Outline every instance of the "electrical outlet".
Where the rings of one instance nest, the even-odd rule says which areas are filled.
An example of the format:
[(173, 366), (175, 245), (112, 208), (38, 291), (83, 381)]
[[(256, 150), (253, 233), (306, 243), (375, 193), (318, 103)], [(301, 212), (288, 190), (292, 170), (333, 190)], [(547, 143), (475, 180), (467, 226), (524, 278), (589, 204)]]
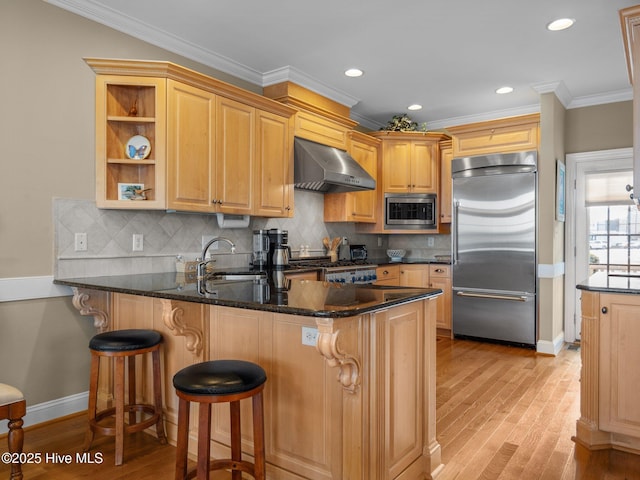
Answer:
[(135, 251), (143, 251), (143, 234), (133, 234), (133, 239), (132, 250)]
[(435, 242), (434, 238), (432, 236), (428, 236), (427, 243), (427, 244), (429, 247), (433, 247)]
[(318, 333), (318, 329), (310, 327), (302, 327), (302, 344), (310, 346), (316, 346)]
[(75, 233), (75, 251), (87, 251), (88, 248), (87, 233)]

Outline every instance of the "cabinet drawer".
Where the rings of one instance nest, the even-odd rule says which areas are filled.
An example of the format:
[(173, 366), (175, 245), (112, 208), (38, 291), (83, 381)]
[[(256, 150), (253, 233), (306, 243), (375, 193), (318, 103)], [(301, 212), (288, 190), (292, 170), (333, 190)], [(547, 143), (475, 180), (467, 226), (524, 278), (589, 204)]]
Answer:
[(377, 282), (385, 281), (390, 280), (397, 280), (399, 277), (399, 265), (387, 265), (385, 266), (381, 266), (376, 268)]
[(433, 264), (429, 266), (429, 275), (431, 279), (436, 278), (450, 278), (451, 270), (450, 265)]

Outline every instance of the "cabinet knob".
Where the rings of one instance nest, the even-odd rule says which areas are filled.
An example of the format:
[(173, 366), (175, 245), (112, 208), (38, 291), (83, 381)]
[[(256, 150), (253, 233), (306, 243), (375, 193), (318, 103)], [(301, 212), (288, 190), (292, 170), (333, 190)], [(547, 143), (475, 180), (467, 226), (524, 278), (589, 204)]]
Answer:
[(384, 274), (382, 275), (387, 275), (390, 273), (386, 270), (385, 269), (382, 273)]
[(217, 204), (217, 200), (216, 199), (212, 199), (211, 202), (213, 205)]
[(602, 307), (601, 312), (604, 314), (606, 314), (608, 311), (607, 307)]
[(291, 207), (290, 206), (286, 206), (285, 209), (285, 210), (290, 211), (291, 209)]
[(437, 273), (443, 273), (444, 271), (443, 269), (439, 268), (434, 271)]

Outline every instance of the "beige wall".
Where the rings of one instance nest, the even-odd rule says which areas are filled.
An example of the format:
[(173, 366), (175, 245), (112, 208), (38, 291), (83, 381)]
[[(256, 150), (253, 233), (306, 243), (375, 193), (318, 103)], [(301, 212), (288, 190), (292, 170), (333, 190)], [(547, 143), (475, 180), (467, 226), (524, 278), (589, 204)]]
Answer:
[[(0, 82), (0, 271), (0, 279), (53, 275), (52, 199), (56, 197), (94, 199), (94, 72), (82, 61), (83, 57), (136, 58), (172, 61), (254, 91), (262, 91), (257, 87), (107, 28), (38, 0), (0, 0), (0, 43), (3, 52)], [(22, 389), (31, 405), (86, 391), (88, 376), (88, 340), (94, 332), (90, 318), (80, 316), (71, 305), (69, 297), (0, 303), (0, 382), (9, 382)]]
[(565, 149), (567, 154), (629, 147), (633, 146), (633, 135), (632, 131), (633, 125), (632, 101), (628, 101), (588, 107), (578, 108), (567, 110), (565, 118), (566, 131), (565, 142)]
[(566, 110), (553, 93), (541, 95), (541, 136), (539, 170), (539, 226), (538, 230), (539, 240), (539, 254), (538, 265), (544, 265), (545, 271), (540, 271), (539, 324), (539, 339), (543, 342), (553, 342), (559, 338), (563, 332), (563, 302), (564, 298), (563, 279), (564, 245), (564, 223), (556, 219), (556, 170), (558, 161), (564, 163), (565, 151), (565, 124)]

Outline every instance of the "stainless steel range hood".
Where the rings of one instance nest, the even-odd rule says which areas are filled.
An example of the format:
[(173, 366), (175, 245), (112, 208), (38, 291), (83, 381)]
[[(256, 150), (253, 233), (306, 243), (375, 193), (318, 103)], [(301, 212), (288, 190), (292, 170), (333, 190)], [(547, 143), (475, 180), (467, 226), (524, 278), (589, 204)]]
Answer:
[(294, 188), (330, 193), (375, 189), (376, 182), (346, 151), (331, 147), (301, 138), (295, 137), (294, 146)]

